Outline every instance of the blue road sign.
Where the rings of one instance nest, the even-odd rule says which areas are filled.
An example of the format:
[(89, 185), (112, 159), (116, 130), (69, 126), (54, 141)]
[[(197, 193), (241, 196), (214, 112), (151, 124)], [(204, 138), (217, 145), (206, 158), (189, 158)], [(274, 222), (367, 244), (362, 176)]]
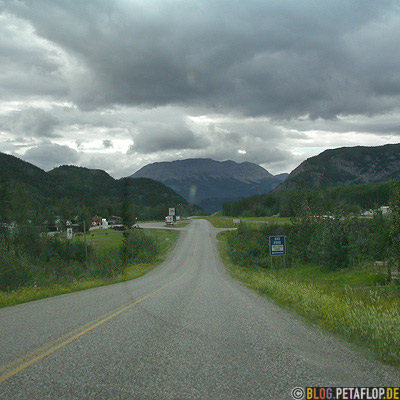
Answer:
[(270, 255), (272, 256), (285, 255), (286, 253), (286, 249), (285, 236), (270, 236), (269, 239), (269, 243)]

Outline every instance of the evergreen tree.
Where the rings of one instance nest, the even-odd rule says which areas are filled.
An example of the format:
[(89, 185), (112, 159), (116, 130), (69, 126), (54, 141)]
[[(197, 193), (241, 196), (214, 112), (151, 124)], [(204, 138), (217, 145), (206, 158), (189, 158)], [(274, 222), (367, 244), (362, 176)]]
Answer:
[(8, 222), (10, 215), (11, 207), (9, 191), (9, 183), (4, 177), (0, 176), (0, 222)]

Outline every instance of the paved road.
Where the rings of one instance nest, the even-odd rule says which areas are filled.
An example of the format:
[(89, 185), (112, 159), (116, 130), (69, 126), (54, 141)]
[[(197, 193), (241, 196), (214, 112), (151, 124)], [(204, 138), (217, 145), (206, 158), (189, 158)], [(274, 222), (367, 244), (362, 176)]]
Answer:
[(141, 227), (139, 228), (150, 229), (158, 229), (175, 230), (180, 231), (184, 228), (182, 227), (170, 226), (166, 226), (164, 222), (143, 222), (137, 224)]
[(290, 389), (296, 386), (319, 385), (353, 386), (399, 385), (399, 370), (384, 366), (351, 349), (349, 345), (304, 323), (292, 313), (284, 311), (231, 279), (221, 265), (215, 245), (216, 230), (205, 220), (194, 220), (182, 233), (176, 248), (164, 264), (143, 277), (133, 281), (44, 300), (0, 310), (0, 365), (4, 366), (0, 380), (0, 399), (7, 399), (235, 399), (290, 399)]

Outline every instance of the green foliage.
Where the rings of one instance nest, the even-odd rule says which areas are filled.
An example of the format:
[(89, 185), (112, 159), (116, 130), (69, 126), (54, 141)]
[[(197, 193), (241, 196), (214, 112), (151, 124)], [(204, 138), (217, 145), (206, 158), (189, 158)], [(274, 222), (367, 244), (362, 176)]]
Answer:
[(293, 224), (289, 225), (262, 224), (256, 228), (242, 223), (236, 232), (229, 232), (227, 241), (231, 252), (231, 258), (234, 263), (243, 266), (253, 266), (265, 268), (269, 268), (271, 264), (269, 253), (269, 236), (282, 235), (286, 236), (288, 251), (286, 258), (286, 265), (293, 265), (297, 263), (315, 263), (331, 270), (336, 270), (378, 260), (385, 260), (389, 251), (390, 243), (388, 239), (389, 231), (389, 222), (380, 216), (370, 219), (351, 219), (337, 218), (320, 219), (307, 216), (301, 218), (294, 219)]
[[(345, 212), (343, 207), (333, 207), (331, 201), (326, 196), (326, 192), (306, 190), (292, 192), (287, 203), (293, 215), (291, 225), (281, 226), (269, 225), (254, 229), (244, 225), (235, 233), (231, 233), (228, 242), (232, 249), (232, 260), (240, 265), (253, 265), (261, 267), (268, 267), (271, 261), (267, 252), (268, 242), (268, 236), (279, 235), (286, 235), (289, 249), (287, 260), (289, 265), (296, 262), (307, 263), (315, 263), (332, 270), (361, 265), (366, 262), (381, 261), (386, 261), (392, 257), (400, 265), (400, 181), (395, 181), (391, 187), (392, 198), (390, 202), (392, 211), (390, 219), (378, 214), (371, 219), (364, 219), (356, 217), (349, 211)], [(335, 212), (327, 213), (328, 208)]]
[(8, 222), (11, 210), (11, 206), (9, 190), (9, 183), (7, 179), (0, 175), (0, 222)]
[(19, 257), (11, 246), (2, 242), (0, 245), (0, 291), (8, 291), (25, 285), (33, 279), (33, 272), (25, 258)]
[[(107, 232), (115, 234), (109, 242), (104, 239), (110, 239), (109, 235), (99, 235), (90, 236), (93, 243), (93, 250), (90, 254), (83, 277), (79, 275), (79, 264), (75, 263), (63, 264), (69, 275), (58, 277), (47, 273), (43, 275), (40, 268), (34, 267), (34, 275), (29, 276), (27, 273), (32, 270), (32, 263), (28, 262), (21, 265), (29, 268), (21, 274), (22, 282), (12, 282), (12, 285), (0, 290), (0, 307), (5, 307), (30, 301), (115, 283), (131, 280), (142, 276), (164, 260), (168, 252), (174, 245), (180, 232), (163, 230), (153, 229), (145, 232), (156, 241), (160, 252), (154, 256), (150, 263), (142, 264), (131, 263), (127, 265), (121, 261), (122, 232)], [(23, 258), (10, 257), (5, 264), (13, 268), (23, 262)], [(1, 277), (7, 272), (0, 262), (0, 283), (4, 282)], [(9, 246), (0, 254), (0, 261), (4, 255), (9, 256)], [(108, 233), (106, 232), (96, 231), (96, 233)], [(73, 240), (78, 240), (82, 237), (77, 237)], [(14, 269), (12, 276), (16, 273)]]
[(123, 198), (121, 210), (121, 217), (123, 218), (123, 222), (126, 226), (130, 227), (136, 222), (135, 218), (136, 218), (133, 214), (133, 208), (130, 202), (129, 197), (129, 191), (128, 180), (124, 180)]
[(400, 180), (393, 181), (393, 194), (390, 205), (391, 213), (391, 227), (390, 231), (391, 249), (391, 253), (398, 266), (400, 263)]
[[(321, 264), (331, 269), (338, 269), (348, 267), (350, 263), (349, 237), (351, 230), (350, 225), (342, 221), (329, 219), (320, 224), (322, 229), (316, 231), (312, 238), (312, 242), (319, 244), (319, 253), (317, 253), (316, 261), (320, 261)], [(308, 250), (312, 255), (312, 248)]]
[(400, 144), (389, 144), (384, 146), (366, 147), (360, 146), (327, 150), (318, 155), (305, 160), (299, 167), (295, 169), (283, 183), (278, 190), (296, 190), (307, 187), (316, 189), (346, 185), (364, 184), (391, 180), (399, 177), (400, 155)]
[(270, 216), (278, 214), (282, 216), (292, 217), (298, 214), (299, 204), (306, 204), (305, 199), (314, 199), (314, 203), (319, 206), (314, 208), (316, 215), (320, 215), (340, 210), (341, 212), (358, 214), (361, 210), (378, 208), (383, 205), (388, 205), (393, 190), (391, 182), (383, 182), (381, 183), (376, 183), (357, 185), (333, 187), (322, 189), (302, 189), (281, 191), (273, 192), (262, 195), (257, 195), (244, 199), (236, 201), (225, 202), (222, 207), (223, 215), (235, 216), (252, 217)]
[(116, 276), (122, 273), (125, 269), (126, 265), (123, 261), (120, 248), (101, 248), (93, 252), (89, 259), (88, 268), (88, 272), (90, 276), (99, 277), (109, 277)]
[(32, 284), (46, 284), (55, 283), (60, 280), (76, 280), (74, 279), (111, 277), (123, 273), (128, 266), (143, 263), (148, 263), (154, 260), (161, 251), (155, 238), (146, 236), (141, 229), (124, 232), (124, 238), (121, 245), (95, 248), (89, 244), (88, 249), (88, 261), (86, 258), (83, 240), (68, 240), (63, 236), (50, 236), (40, 229), (33, 227), (18, 228), (12, 234), (8, 229), (3, 227), (0, 237), (0, 291), (7, 291), (14, 290)]
[(54, 221), (60, 217), (63, 225), (67, 219), (79, 223), (82, 230), (83, 220), (88, 224), (92, 216), (97, 215), (105, 217), (124, 214), (127, 224), (131, 225), (136, 220), (163, 220), (168, 213), (168, 207), (177, 207), (180, 216), (185, 216), (205, 213), (199, 206), (193, 206), (171, 189), (159, 182), (144, 178), (127, 178), (116, 180), (103, 171), (71, 166), (61, 166), (47, 173), (31, 164), (12, 156), (0, 153), (0, 174), (4, 179), (0, 179), (0, 222), (11, 220), (24, 225), (30, 221), (35, 225), (47, 224), (54, 227)]
[(143, 263), (150, 262), (154, 256), (158, 253), (159, 250), (156, 242), (153, 237), (146, 236), (142, 230), (132, 229), (124, 232), (124, 238), (121, 251), (122, 251), (123, 260), (127, 263), (132, 262)]

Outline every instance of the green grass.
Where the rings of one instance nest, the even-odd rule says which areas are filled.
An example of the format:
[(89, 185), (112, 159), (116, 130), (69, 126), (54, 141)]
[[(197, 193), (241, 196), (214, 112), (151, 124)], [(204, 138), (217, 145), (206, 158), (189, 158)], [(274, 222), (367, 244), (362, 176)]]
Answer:
[(254, 217), (238, 218), (216, 215), (217, 216), (200, 217), (196, 217), (196, 219), (205, 219), (212, 223), (213, 226), (217, 228), (233, 228), (238, 226), (238, 224), (234, 224), (232, 220), (240, 219), (241, 222), (257, 226), (263, 223), (286, 224), (291, 224), (290, 218), (272, 217), (258, 217), (260, 218)]
[(169, 251), (174, 247), (177, 240), (181, 232), (176, 231), (161, 229), (144, 229), (146, 235), (152, 237), (156, 238), (160, 247), (160, 252), (157, 258), (157, 261), (162, 262), (166, 257)]
[(292, 223), (290, 218), (284, 217), (246, 217), (244, 218), (240, 218), (242, 222), (251, 223), (264, 222), (268, 223), (281, 225), (290, 224)]
[[(122, 244), (123, 238), (123, 231), (118, 231), (111, 229), (101, 229), (99, 230), (94, 230), (87, 233), (87, 243), (91, 245), (95, 248), (103, 248), (105, 249), (114, 247), (118, 247)], [(83, 240), (83, 236), (78, 236), (73, 239), (76, 240)]]
[(232, 264), (228, 252), (225, 233), (220, 233), (218, 237), (218, 244), (223, 261), (233, 276), (261, 294), (271, 298), (279, 304), (294, 310), (310, 321), (329, 331), (339, 335), (354, 343), (372, 351), (378, 359), (400, 367), (400, 287), (393, 284), (383, 284), (384, 280), (381, 275), (368, 271), (341, 270), (336, 272), (323, 270), (317, 266), (299, 266), (278, 270), (268, 270), (257, 268), (242, 267)]
[(220, 216), (210, 216), (204, 217), (200, 216), (202, 217), (195, 217), (195, 219), (204, 219), (210, 222), (214, 227), (219, 228), (231, 228), (236, 226), (237, 225), (233, 224), (233, 219), (231, 218)]
[[(180, 232), (157, 229), (145, 229), (145, 234), (157, 238), (160, 251), (155, 260), (151, 263), (133, 265), (125, 270), (123, 274), (109, 278), (105, 278), (72, 280), (66, 280), (44, 286), (44, 285), (23, 288), (10, 292), (4, 292), (0, 291), (0, 308), (64, 294), (117, 283), (131, 280), (142, 276), (164, 261), (170, 251), (174, 248)], [(93, 236), (88, 237), (95, 248), (101, 248), (106, 249), (111, 247), (115, 247), (122, 243), (122, 232), (118, 231), (108, 230), (108, 235), (105, 230), (94, 231), (95, 232)], [(73, 240), (80, 240), (82, 239), (79, 237)]]

